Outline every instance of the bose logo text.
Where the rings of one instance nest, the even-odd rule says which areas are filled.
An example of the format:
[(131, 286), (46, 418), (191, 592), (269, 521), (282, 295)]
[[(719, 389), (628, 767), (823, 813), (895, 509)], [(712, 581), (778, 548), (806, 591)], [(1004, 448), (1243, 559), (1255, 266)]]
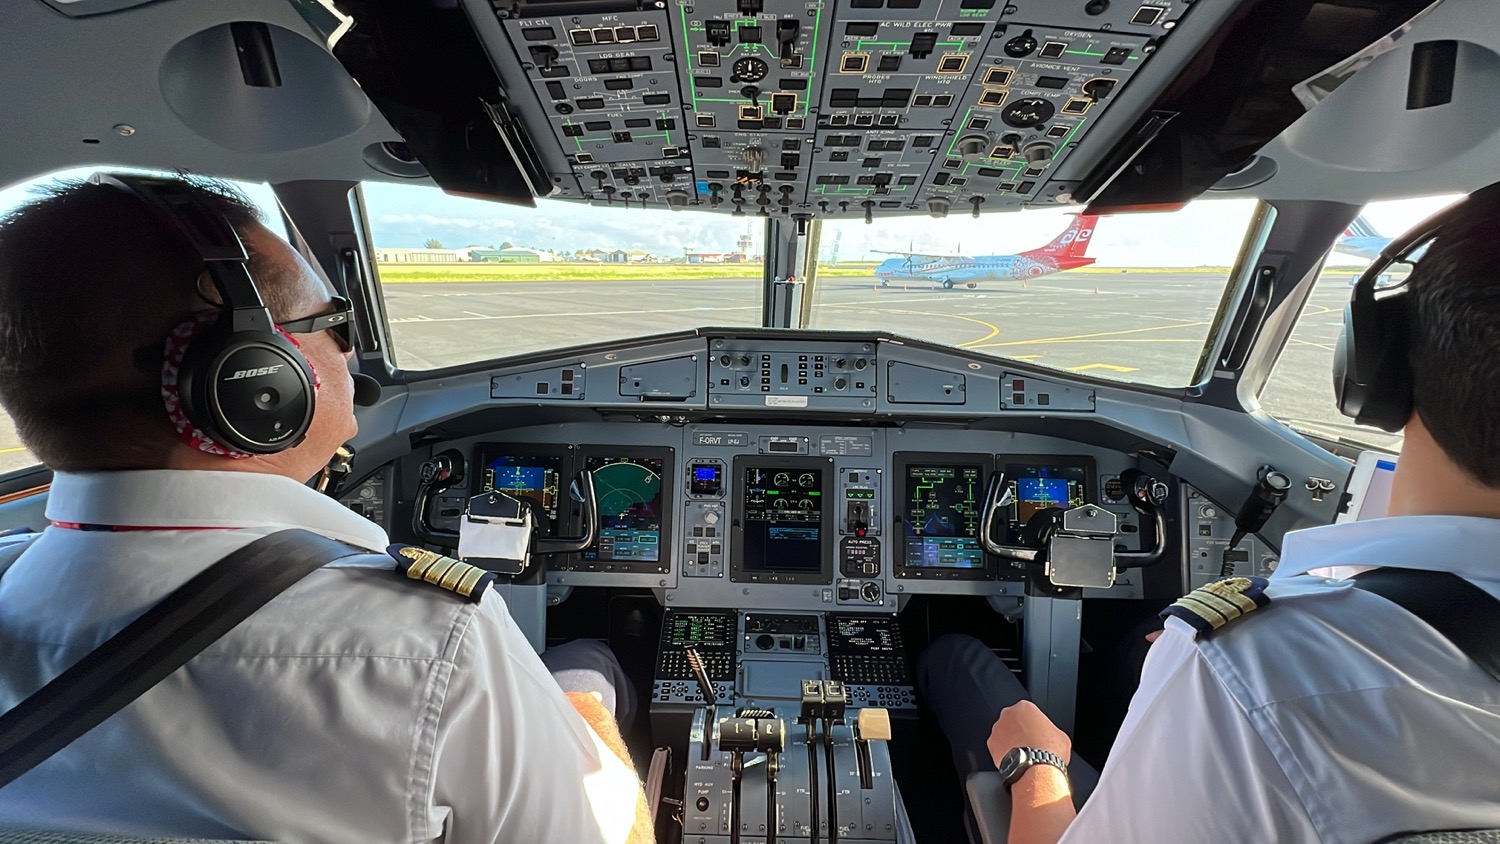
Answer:
[(227, 381), (238, 380), (266, 375), (270, 375), (279, 371), (284, 365), (279, 364), (273, 366), (242, 370), (238, 371), (222, 380)]

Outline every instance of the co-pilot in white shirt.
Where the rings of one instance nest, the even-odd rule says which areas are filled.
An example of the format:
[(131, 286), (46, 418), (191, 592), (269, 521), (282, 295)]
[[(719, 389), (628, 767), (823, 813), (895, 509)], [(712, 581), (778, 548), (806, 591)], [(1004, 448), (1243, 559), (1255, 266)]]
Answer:
[[(493, 593), (477, 604), (394, 573), (394, 561), (360, 558), (315, 571), (117, 715), (0, 791), (0, 826), (118, 833), (313, 842), (613, 842), (625, 841), (634, 820), (636, 777), (581, 720)], [(324, 496), (286, 478), (235, 472), (148, 471), (56, 476), (46, 513), (54, 522), (237, 529), (100, 532), (49, 528), (6, 569), (15, 553), (0, 553), (0, 711), (9, 709), (198, 572), (243, 544), (284, 527), (300, 527), (379, 553), (388, 545), (383, 531)]]
[(1500, 520), (1459, 517), (1397, 517), (1316, 528), (1287, 534), (1283, 557), (1267, 591), (1272, 603), (1202, 638), (1184, 621), (1170, 618), (1146, 661), (1141, 683), (1095, 792), (1063, 839), (1066, 844), (1102, 842), (1313, 842), (1365, 844), (1406, 831), (1500, 827), (1500, 684), (1424, 623), (1383, 599), (1343, 581), (1307, 575), (1328, 566), (1391, 566), (1451, 572), (1500, 597)]

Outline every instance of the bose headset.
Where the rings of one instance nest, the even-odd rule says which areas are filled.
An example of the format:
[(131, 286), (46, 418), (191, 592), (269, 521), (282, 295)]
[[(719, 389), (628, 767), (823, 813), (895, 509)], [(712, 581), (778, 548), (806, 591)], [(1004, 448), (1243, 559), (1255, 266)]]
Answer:
[(238, 234), (223, 215), (202, 205), (186, 185), (174, 179), (97, 173), (89, 179), (92, 183), (114, 187), (138, 199), (181, 234), (205, 266), (222, 302), (218, 318), (193, 333), (178, 370), (177, 384), (181, 408), (189, 421), (216, 443), (235, 452), (264, 455), (285, 451), (301, 442), (311, 426), (316, 402), (312, 369), (294, 343), (277, 328), (248, 271), (248, 254)]
[(1341, 412), (1360, 424), (1371, 425), (1393, 433), (1406, 425), (1413, 410), (1413, 377), (1408, 356), (1415, 307), (1410, 291), (1411, 280), (1376, 296), (1376, 286), (1382, 274), (1396, 263), (1417, 264), (1410, 256), (1439, 236), (1443, 228), (1464, 214), (1469, 204), (1467, 197), (1392, 240), (1356, 281), (1349, 304), (1345, 308), (1343, 329), (1335, 351), (1333, 374), (1335, 397)]

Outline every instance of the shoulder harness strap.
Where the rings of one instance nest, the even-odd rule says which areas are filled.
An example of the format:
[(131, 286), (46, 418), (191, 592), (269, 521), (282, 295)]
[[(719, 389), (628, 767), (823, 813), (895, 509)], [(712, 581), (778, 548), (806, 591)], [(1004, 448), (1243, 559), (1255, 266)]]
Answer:
[(1206, 636), (1226, 624), (1270, 603), (1270, 598), (1264, 594), (1269, 581), (1263, 577), (1231, 577), (1215, 581), (1198, 588), (1179, 599), (1160, 613), (1161, 618), (1176, 617), (1194, 627), (1200, 636)]
[(396, 569), (411, 580), (425, 582), (455, 593), (473, 602), (478, 602), (497, 579), (497, 574), (423, 548), (401, 544), (395, 544), (388, 547), (387, 552), (396, 560)]

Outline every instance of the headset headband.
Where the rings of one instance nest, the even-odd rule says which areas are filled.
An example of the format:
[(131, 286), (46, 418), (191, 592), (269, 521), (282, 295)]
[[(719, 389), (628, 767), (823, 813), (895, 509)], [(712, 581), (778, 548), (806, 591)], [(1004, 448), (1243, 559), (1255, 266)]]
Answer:
[(156, 213), (159, 218), (175, 228), (204, 264), (230, 316), (231, 329), (235, 332), (274, 332), (273, 320), (249, 274), (247, 250), (238, 234), (222, 214), (207, 208), (180, 181), (155, 177), (96, 173), (88, 179), (92, 183), (114, 187), (136, 197)]

